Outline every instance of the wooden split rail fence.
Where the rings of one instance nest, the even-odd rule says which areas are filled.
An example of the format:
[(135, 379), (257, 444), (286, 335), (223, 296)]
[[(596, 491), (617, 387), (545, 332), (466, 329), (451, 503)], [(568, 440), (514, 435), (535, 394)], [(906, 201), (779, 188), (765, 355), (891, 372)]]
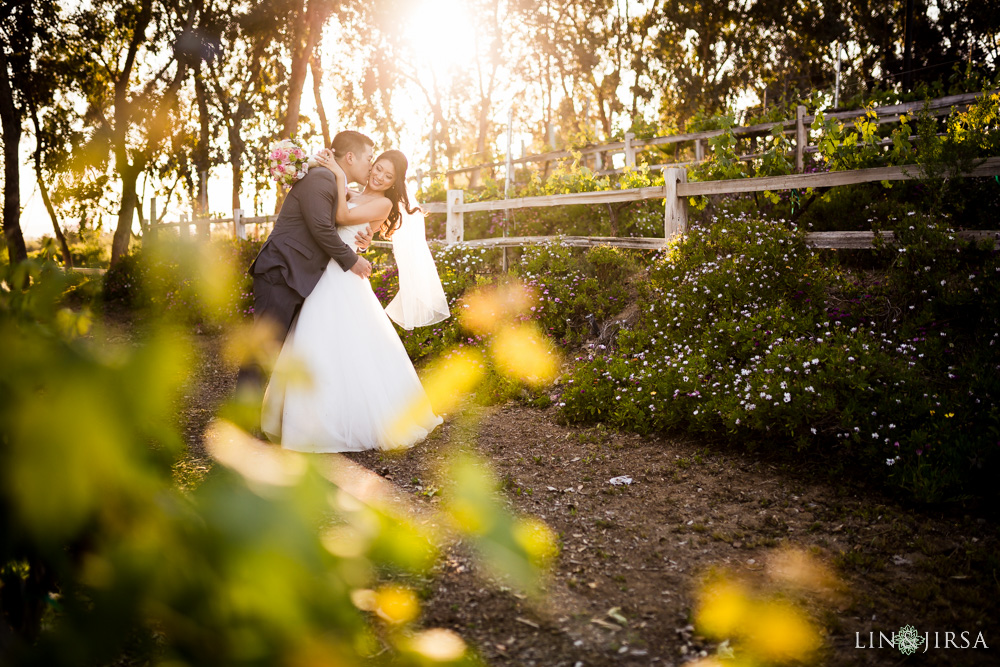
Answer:
[[(803, 171), (805, 154), (816, 152), (817, 147), (809, 144), (809, 128), (815, 120), (816, 115), (807, 115), (806, 107), (799, 105), (794, 119), (733, 128), (663, 136), (646, 139), (636, 139), (634, 133), (626, 133), (624, 141), (584, 147), (576, 151), (564, 150), (524, 156), (508, 161), (513, 166), (531, 163), (547, 163), (579, 157), (585, 162), (589, 158), (593, 159), (596, 172), (601, 175), (621, 173), (624, 169), (603, 169), (603, 156), (624, 153), (625, 168), (635, 168), (639, 152), (656, 148), (688, 143), (693, 147), (694, 159), (664, 164), (649, 164), (651, 171), (700, 163), (706, 159), (707, 141), (728, 131), (735, 136), (756, 136), (767, 135), (776, 127), (781, 127), (786, 134), (794, 135), (796, 168), (798, 172)], [(926, 101), (912, 102), (872, 108), (880, 125), (899, 122), (901, 116), (918, 112), (925, 109), (934, 116), (948, 116), (953, 108), (966, 106), (974, 102), (985, 93), (969, 93), (944, 97)], [(507, 166), (507, 160), (448, 170), (445, 173), (451, 188), (457, 175), (495, 169)], [(867, 109), (824, 112), (824, 118), (846, 121), (865, 116)], [(751, 160), (760, 156), (757, 154), (741, 155), (740, 160)]]
[[(827, 187), (873, 182), (927, 178), (919, 164), (845, 171), (698, 182), (688, 182), (686, 169), (672, 166), (664, 171), (665, 185), (634, 189), (576, 193), (465, 203), (463, 190), (448, 190), (446, 202), (421, 203), (423, 211), (447, 215), (445, 244), (463, 243), (470, 246), (506, 248), (561, 239), (564, 243), (580, 246), (611, 245), (619, 247), (654, 249), (664, 247), (671, 237), (687, 230), (687, 197)], [(664, 199), (664, 233), (662, 237), (632, 237), (532, 236), (500, 237), (465, 241), (464, 213), (587, 204), (606, 204), (650, 199)], [(191, 237), (191, 226), (195, 227), (197, 236), (208, 238), (212, 226), (222, 225), (237, 238), (247, 239), (247, 226), (272, 224), (276, 216), (245, 217), (240, 209), (236, 209), (233, 218), (188, 220), (185, 214), (179, 222), (150, 225), (151, 238), (155, 239), (165, 229), (177, 228), (181, 238)], [(850, 249), (871, 248), (875, 233), (859, 231), (808, 232), (806, 241), (815, 248), (834, 249)], [(990, 157), (961, 175), (965, 177), (992, 177), (1000, 175), (1000, 157)], [(958, 236), (971, 239), (992, 239), (1000, 246), (1000, 230), (957, 232)], [(389, 243), (376, 242), (381, 247)]]
[[(671, 237), (687, 229), (687, 197), (828, 187), (879, 181), (893, 181), (926, 178), (920, 167), (915, 165), (808, 174), (803, 173), (804, 155), (817, 149), (809, 144), (808, 128), (816, 117), (806, 115), (804, 106), (799, 106), (794, 120), (640, 140), (627, 133), (625, 141), (584, 148), (576, 154), (594, 155), (599, 165), (603, 154), (624, 152), (626, 167), (635, 167), (638, 151), (667, 145), (693, 142), (695, 159), (685, 162), (649, 166), (663, 172), (665, 186), (464, 203), (464, 190), (448, 189), (446, 203), (434, 202), (421, 205), (426, 212), (447, 214), (445, 243), (464, 242), (464, 213), (581, 204), (604, 204), (662, 198), (664, 202), (664, 236), (652, 238), (559, 237), (565, 242), (580, 245), (610, 244), (621, 247), (640, 248), (662, 247)], [(794, 133), (797, 174), (793, 175), (698, 182), (688, 182), (685, 166), (705, 160), (705, 141), (728, 131), (738, 136), (763, 135), (780, 126), (786, 133)], [(176, 227), (181, 237), (190, 237), (192, 224), (199, 236), (209, 237), (213, 225), (226, 225), (237, 238), (247, 239), (247, 225), (265, 225), (273, 223), (275, 216), (245, 217), (242, 210), (236, 209), (232, 218), (222, 219), (201, 218), (189, 221), (185, 214), (179, 222), (153, 224), (149, 229), (152, 241), (163, 229)], [(925, 109), (935, 116), (948, 116), (953, 108), (972, 104), (981, 94), (965, 94), (924, 101), (874, 108), (879, 124), (897, 122), (902, 115)], [(806, 235), (808, 242), (818, 248), (871, 248), (873, 232), (815, 232)], [(544, 241), (555, 237), (502, 237), (465, 242), (479, 246), (508, 247)], [(990, 157), (962, 176), (987, 177), (1000, 175), (1000, 157)], [(575, 157), (569, 150), (522, 157), (508, 163), (546, 162)], [(449, 183), (456, 174), (498, 167), (508, 162), (495, 162), (448, 171)], [(826, 118), (846, 120), (863, 116), (868, 110), (827, 112)], [(1000, 231), (960, 232), (963, 237), (1000, 239)], [(149, 219), (156, 220), (154, 199)], [(756, 155), (745, 155), (740, 159), (753, 159)], [(608, 170), (600, 173), (617, 173), (623, 170)]]
[[(873, 182), (927, 178), (919, 164), (845, 171), (698, 182), (687, 182), (687, 171), (681, 167), (672, 167), (664, 170), (665, 185), (636, 189), (564, 194), (535, 197), (464, 203), (464, 190), (448, 190), (446, 203), (423, 203), (422, 208), (428, 213), (446, 213), (446, 244), (464, 241), (464, 213), (585, 204), (601, 204), (662, 198), (664, 202), (664, 237), (649, 238), (563, 237), (564, 241), (577, 245), (596, 245), (605, 244), (631, 248), (662, 248), (671, 237), (687, 230), (687, 198), (696, 196), (827, 187)], [(814, 232), (807, 234), (807, 242), (815, 248), (872, 248), (874, 232)], [(467, 241), (468, 246), (508, 247), (540, 242), (553, 237), (504, 237)], [(960, 176), (969, 177), (990, 177), (1000, 175), (1000, 157), (990, 157)], [(967, 238), (992, 239), (1000, 245), (1000, 230), (988, 231), (960, 232), (959, 236)]]
[[(213, 226), (223, 226), (227, 234), (231, 232), (233, 236), (243, 240), (247, 240), (247, 225), (268, 225), (274, 222), (276, 215), (245, 217), (243, 209), (234, 209), (232, 218), (193, 217), (190, 220), (187, 214), (181, 214), (178, 222), (158, 222), (149, 225), (150, 240), (155, 243), (161, 233), (167, 230), (176, 228), (180, 238), (192, 238), (192, 226), (195, 230), (194, 235), (198, 237), (209, 238), (212, 232)], [(151, 218), (155, 219), (155, 198), (151, 202)]]

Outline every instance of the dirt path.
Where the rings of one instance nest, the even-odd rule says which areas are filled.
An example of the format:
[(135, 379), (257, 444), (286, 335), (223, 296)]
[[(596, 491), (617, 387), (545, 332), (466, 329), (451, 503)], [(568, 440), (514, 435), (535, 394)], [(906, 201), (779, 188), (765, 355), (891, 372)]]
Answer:
[[(863, 645), (869, 646), (869, 632), (889, 634), (908, 624), (931, 634), (931, 649), (911, 659), (927, 664), (997, 665), (996, 650), (1000, 642), (1000, 535), (995, 521), (979, 516), (907, 507), (850, 481), (836, 482), (816, 466), (770, 463), (757, 454), (734, 452), (707, 443), (617, 433), (601, 428), (566, 427), (556, 423), (554, 409), (540, 410), (512, 404), (481, 411), (472, 445), (493, 464), (511, 508), (543, 518), (561, 537), (561, 554), (542, 606), (485, 582), (460, 546), (450, 551), (422, 591), (425, 625), (455, 628), (494, 665), (679, 665), (712, 646), (692, 635), (690, 620), (698, 578), (711, 568), (730, 570), (750, 578), (762, 578), (768, 562), (782, 545), (806, 549), (831, 566), (845, 585), (843, 597), (814, 611), (828, 634), (823, 663), (834, 665), (896, 664), (904, 657), (892, 647), (857, 649), (858, 632)], [(456, 439), (467, 439), (467, 432), (448, 422), (425, 443), (398, 456), (368, 451), (350, 457), (413, 494), (417, 503), (434, 503), (433, 471)], [(209, 465), (199, 440), (213, 410), (231, 388), (233, 377), (214, 353), (218, 341), (202, 336), (208, 360), (199, 366), (184, 415), (192, 456), (184, 463), (196, 470)], [(973, 643), (980, 631), (990, 649), (945, 649), (945, 632), (954, 632), (957, 646), (965, 630)], [(634, 480), (629, 486), (611, 486), (609, 479), (625, 474)]]

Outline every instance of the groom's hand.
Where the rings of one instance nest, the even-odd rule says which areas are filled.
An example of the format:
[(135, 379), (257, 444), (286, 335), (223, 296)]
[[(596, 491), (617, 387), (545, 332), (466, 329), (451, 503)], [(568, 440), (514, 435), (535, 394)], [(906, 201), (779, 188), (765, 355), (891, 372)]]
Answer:
[(372, 266), (369, 261), (364, 258), (359, 256), (357, 262), (351, 267), (350, 271), (364, 279), (368, 279), (370, 277), (372, 270)]
[(371, 243), (374, 233), (370, 228), (366, 227), (363, 231), (359, 231), (356, 235), (355, 240), (360, 251), (365, 251)]

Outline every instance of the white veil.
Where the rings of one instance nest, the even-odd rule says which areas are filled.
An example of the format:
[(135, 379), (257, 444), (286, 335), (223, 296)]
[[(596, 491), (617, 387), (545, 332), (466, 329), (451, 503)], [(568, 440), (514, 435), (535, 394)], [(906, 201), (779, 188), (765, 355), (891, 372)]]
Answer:
[(405, 329), (432, 325), (446, 319), (450, 314), (447, 300), (432, 256), (426, 240), (424, 213), (419, 211), (411, 215), (401, 206), (402, 225), (392, 234), (392, 247), (398, 269), (399, 291), (384, 310), (391, 319)]

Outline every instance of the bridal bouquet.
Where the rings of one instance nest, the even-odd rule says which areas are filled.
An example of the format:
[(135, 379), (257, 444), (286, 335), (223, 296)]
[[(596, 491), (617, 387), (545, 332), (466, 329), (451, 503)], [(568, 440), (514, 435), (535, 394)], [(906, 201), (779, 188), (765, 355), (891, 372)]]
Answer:
[(290, 186), (305, 176), (309, 168), (309, 154), (289, 139), (283, 139), (272, 144), (269, 151), (270, 166), (269, 170), (272, 177), (279, 184)]

